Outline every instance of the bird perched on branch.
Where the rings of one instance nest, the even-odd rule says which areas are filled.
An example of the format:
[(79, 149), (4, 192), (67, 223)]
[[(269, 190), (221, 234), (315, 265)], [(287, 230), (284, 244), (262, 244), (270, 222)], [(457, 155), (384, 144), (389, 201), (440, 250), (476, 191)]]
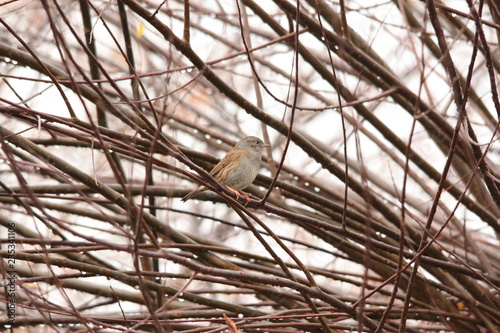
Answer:
[[(248, 195), (240, 191), (247, 187), (253, 182), (257, 175), (260, 167), (262, 148), (269, 146), (263, 143), (262, 139), (252, 136), (248, 136), (237, 143), (210, 172), (211, 176), (220, 183), (226, 186), (238, 197), (243, 194), (248, 204), (249, 200)], [(204, 186), (200, 186), (199, 188), (189, 193), (181, 199), (185, 202), (201, 192), (208, 189)]]

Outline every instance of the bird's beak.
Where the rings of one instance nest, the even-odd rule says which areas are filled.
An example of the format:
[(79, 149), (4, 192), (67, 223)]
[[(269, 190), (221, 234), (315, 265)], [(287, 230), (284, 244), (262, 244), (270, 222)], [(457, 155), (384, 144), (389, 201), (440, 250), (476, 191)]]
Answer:
[(271, 145), (269, 144), (263, 144), (262, 147), (271, 147)]

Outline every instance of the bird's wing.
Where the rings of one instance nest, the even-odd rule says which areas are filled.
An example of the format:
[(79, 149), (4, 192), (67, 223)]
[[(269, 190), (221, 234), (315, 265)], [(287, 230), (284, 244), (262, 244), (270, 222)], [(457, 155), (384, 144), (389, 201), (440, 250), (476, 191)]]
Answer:
[[(224, 166), (224, 160), (222, 160), (211, 170), (210, 175), (214, 177), (215, 177), (215, 176)], [(225, 164), (227, 164), (226, 162)]]
[(236, 156), (239, 152), (235, 150), (232, 150), (227, 153), (217, 165), (211, 170), (210, 175), (214, 177), (214, 178), (218, 178), (215, 176), (223, 169), (235, 160)]

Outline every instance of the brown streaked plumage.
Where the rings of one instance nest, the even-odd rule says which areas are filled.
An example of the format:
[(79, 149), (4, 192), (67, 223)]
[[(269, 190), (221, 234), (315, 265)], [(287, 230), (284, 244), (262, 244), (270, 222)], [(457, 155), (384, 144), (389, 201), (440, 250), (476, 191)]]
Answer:
[[(228, 187), (236, 192), (244, 189), (252, 183), (256, 177), (260, 167), (262, 148), (267, 146), (258, 137), (248, 136), (236, 144), (211, 171), (210, 175), (220, 183)], [(181, 200), (186, 201), (201, 192), (207, 190), (206, 186), (202, 186), (184, 196)]]

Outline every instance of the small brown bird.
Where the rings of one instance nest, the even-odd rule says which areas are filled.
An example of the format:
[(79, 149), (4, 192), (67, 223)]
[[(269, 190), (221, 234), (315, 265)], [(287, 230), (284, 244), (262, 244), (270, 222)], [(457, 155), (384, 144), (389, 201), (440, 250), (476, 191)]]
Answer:
[[(211, 171), (210, 175), (215, 178), (218, 182), (226, 186), (235, 193), (238, 198), (240, 193), (249, 201), (248, 195), (241, 192), (239, 192), (247, 187), (253, 182), (257, 175), (260, 167), (262, 148), (269, 146), (260, 139), (252, 136), (248, 136), (236, 144)], [(207, 190), (206, 186), (200, 186), (199, 188), (189, 193), (180, 200), (187, 201), (200, 192)]]

